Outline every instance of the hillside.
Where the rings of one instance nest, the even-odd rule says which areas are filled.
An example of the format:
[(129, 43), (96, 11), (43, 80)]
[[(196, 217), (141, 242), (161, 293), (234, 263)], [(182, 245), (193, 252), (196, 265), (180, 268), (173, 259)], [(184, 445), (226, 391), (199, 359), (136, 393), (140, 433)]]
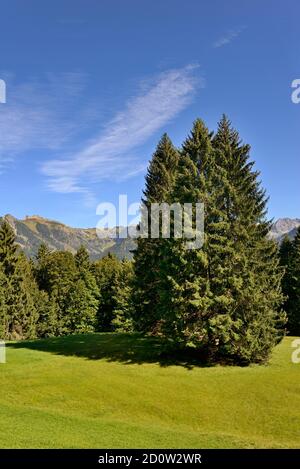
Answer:
[(20, 220), (10, 215), (5, 215), (4, 217), (14, 229), (17, 237), (17, 241), (27, 256), (34, 256), (42, 242), (46, 243), (52, 250), (67, 250), (74, 253), (82, 244), (86, 247), (92, 259), (101, 258), (109, 252), (113, 253), (121, 259), (125, 257), (129, 259), (132, 255), (130, 251), (134, 248), (134, 243), (129, 239), (110, 239), (109, 236), (103, 239), (98, 238), (95, 228), (89, 228), (85, 229), (79, 228), (73, 228), (53, 220), (51, 220), (38, 216), (28, 216), (24, 219)]
[[(27, 256), (34, 256), (37, 252), (39, 245), (43, 242), (49, 245), (50, 249), (55, 250), (67, 250), (74, 253), (82, 244), (86, 247), (92, 259), (100, 258), (104, 256), (109, 252), (113, 253), (119, 258), (132, 258), (132, 252), (135, 246), (135, 242), (130, 239), (110, 239), (109, 236), (103, 239), (98, 238), (95, 228), (73, 228), (59, 222), (41, 217), (36, 215), (28, 216), (24, 219), (18, 219), (10, 215), (5, 215), (4, 218), (9, 222), (16, 232), (17, 237), (17, 241)], [(275, 222), (270, 233), (270, 237), (279, 242), (282, 240), (283, 236), (287, 235), (291, 238), (294, 237), (297, 229), (300, 225), (300, 219), (281, 218)]]
[(297, 229), (300, 225), (300, 219), (298, 218), (294, 219), (286, 218), (282, 218), (280, 219), (279, 219), (274, 223), (270, 233), (270, 236), (274, 239), (279, 242), (281, 241), (283, 237), (287, 235), (291, 240), (295, 237)]

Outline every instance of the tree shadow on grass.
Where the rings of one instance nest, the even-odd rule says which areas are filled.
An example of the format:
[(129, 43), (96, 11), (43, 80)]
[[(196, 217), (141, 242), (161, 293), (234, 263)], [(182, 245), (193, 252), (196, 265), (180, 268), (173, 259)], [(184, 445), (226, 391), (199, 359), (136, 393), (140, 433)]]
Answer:
[(146, 337), (140, 334), (112, 333), (100, 333), (98, 334), (86, 334), (34, 340), (30, 340), (19, 342), (8, 343), (7, 346), (16, 349), (28, 349), (41, 351), (66, 356), (72, 356), (84, 358), (91, 360), (99, 360), (103, 359), (110, 362), (117, 362), (129, 364), (157, 363), (163, 367), (178, 365), (190, 370), (194, 367), (207, 367), (213, 365), (198, 351), (194, 349), (189, 349), (167, 352), (163, 343), (160, 339), (151, 337)]

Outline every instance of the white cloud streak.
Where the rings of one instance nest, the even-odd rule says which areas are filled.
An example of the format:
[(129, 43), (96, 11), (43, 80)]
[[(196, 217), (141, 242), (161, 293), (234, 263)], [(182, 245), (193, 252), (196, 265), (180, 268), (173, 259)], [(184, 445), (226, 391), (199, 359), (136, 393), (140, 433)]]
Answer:
[[(54, 151), (61, 149), (76, 130), (80, 116), (75, 116), (74, 107), (85, 86), (86, 76), (80, 73), (66, 73), (57, 75), (48, 74), (44, 81), (31, 79), (18, 85), (12, 75), (4, 74), (7, 87), (7, 103), (1, 105), (0, 112), (0, 170), (3, 171), (9, 162), (13, 161), (18, 155), (34, 150), (44, 149)], [(67, 119), (70, 109), (73, 109), (73, 119)]]
[(215, 42), (213, 43), (213, 47), (215, 48), (219, 48), (231, 43), (232, 41), (240, 35), (245, 28), (246, 27), (241, 27), (239, 28), (238, 28), (230, 30)]
[(63, 193), (80, 192), (86, 194), (90, 191), (86, 188), (90, 184), (96, 183), (106, 180), (124, 180), (144, 170), (146, 166), (145, 158), (137, 158), (132, 154), (133, 150), (146, 142), (148, 138), (174, 118), (178, 113), (188, 106), (198, 86), (204, 86), (202, 80), (194, 74), (197, 67), (190, 65), (184, 68), (170, 70), (161, 74), (150, 84), (143, 84), (143, 89), (128, 101), (123, 111), (118, 112), (112, 120), (108, 122), (103, 131), (92, 142), (88, 142), (80, 151), (71, 156), (48, 161), (41, 166), (42, 173), (48, 177), (48, 187), (53, 191)]

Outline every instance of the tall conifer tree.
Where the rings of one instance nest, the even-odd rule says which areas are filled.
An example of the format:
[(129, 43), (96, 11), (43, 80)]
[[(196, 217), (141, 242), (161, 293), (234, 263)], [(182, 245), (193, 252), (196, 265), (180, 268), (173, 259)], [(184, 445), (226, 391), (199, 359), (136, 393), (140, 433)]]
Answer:
[(172, 237), (163, 244), (163, 253), (160, 273), (161, 277), (158, 313), (161, 320), (161, 331), (165, 337), (171, 338), (176, 345), (185, 345), (189, 343), (199, 346), (203, 346), (208, 343), (207, 322), (209, 317), (212, 300), (209, 275), (210, 227), (215, 220), (215, 210), (213, 188), (217, 186), (219, 174), (216, 170), (211, 140), (211, 134), (203, 122), (199, 119), (194, 122), (191, 133), (184, 143), (182, 149), (178, 167), (178, 173), (172, 193), (172, 202), (180, 204), (183, 213), (185, 204), (189, 203), (193, 206), (191, 226), (195, 228), (196, 204), (202, 203), (204, 208), (205, 228), (204, 245), (200, 248), (195, 245), (193, 249), (188, 248), (189, 240), (184, 236), (178, 240)]
[(213, 355), (226, 356), (245, 362), (266, 360), (272, 348), (282, 337), (285, 317), (280, 308), (282, 301), (281, 284), (282, 270), (279, 265), (277, 245), (267, 237), (271, 224), (266, 218), (266, 197), (258, 179), (259, 173), (255, 171), (249, 157), (250, 147), (241, 143), (238, 133), (232, 127), (225, 115), (220, 123), (214, 139), (202, 121), (196, 121), (190, 135), (183, 146), (176, 183), (172, 195), (172, 201), (181, 204), (203, 202), (205, 209), (205, 234), (202, 249), (186, 250), (186, 239), (170, 239), (162, 244), (161, 261), (158, 265), (158, 297), (155, 304), (163, 335), (174, 343), (203, 347)]
[(266, 219), (266, 207), (267, 199), (258, 179), (259, 173), (253, 169), (254, 163), (249, 156), (250, 146), (241, 143), (238, 132), (233, 129), (227, 118), (223, 116), (213, 141), (218, 167), (222, 168), (224, 176), (223, 192), (218, 203), (224, 224), (223, 237), (224, 242), (217, 244), (213, 260), (210, 267), (212, 292), (214, 297), (213, 315), (210, 321), (210, 334), (222, 354), (233, 356), (246, 362), (261, 361), (267, 358), (272, 348), (282, 337), (282, 327), (286, 319), (280, 309), (282, 302), (281, 283), (282, 271), (279, 266), (278, 249), (276, 244), (267, 237), (272, 223)]
[(8, 324), (7, 326), (8, 321), (6, 303), (6, 289), (7, 285), (6, 282), (6, 278), (1, 268), (0, 269), (0, 340), (4, 340), (7, 336)]
[(300, 335), (300, 228), (298, 228), (295, 239), (291, 241), (287, 238), (283, 239), (280, 249), (280, 254), (281, 262), (285, 269), (285, 272), (282, 283), (283, 291), (285, 298), (284, 308), (287, 314), (288, 320), (287, 328), (289, 333), (293, 335)]
[[(133, 290), (133, 296), (135, 307), (135, 324), (138, 330), (149, 331), (155, 329), (158, 320), (157, 311), (159, 300), (160, 267), (162, 262), (161, 253), (162, 246), (166, 240), (150, 238), (151, 228), (151, 219), (148, 218), (148, 238), (139, 237), (137, 241), (137, 247), (134, 253), (134, 258), (135, 280)], [(151, 160), (146, 177), (145, 188), (142, 201), (149, 212), (142, 216), (149, 216), (152, 203), (168, 203), (172, 193), (176, 175), (179, 155), (167, 134), (164, 134), (161, 139)]]
[(2, 273), (4, 300), (3, 306), (5, 311), (5, 330), (4, 334), (6, 338), (10, 339), (34, 337), (36, 333), (37, 311), (35, 307), (32, 291), (36, 286), (31, 270), (31, 265), (23, 254), (18, 252), (18, 247), (16, 243), (14, 231), (7, 221), (3, 221), (0, 228), (0, 269)]
[(94, 331), (97, 322), (96, 317), (98, 308), (99, 292), (95, 278), (91, 270), (91, 266), (88, 251), (84, 246), (80, 246), (75, 255), (74, 258), (77, 271), (73, 285), (68, 293), (66, 309), (68, 327), (68, 331), (81, 333)]

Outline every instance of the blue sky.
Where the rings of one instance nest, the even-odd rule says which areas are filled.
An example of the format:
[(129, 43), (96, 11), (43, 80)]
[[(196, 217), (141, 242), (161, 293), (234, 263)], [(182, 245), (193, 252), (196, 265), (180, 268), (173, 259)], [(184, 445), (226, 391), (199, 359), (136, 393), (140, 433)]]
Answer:
[(128, 194), (129, 202), (137, 202), (141, 196), (147, 164), (161, 134), (166, 131), (178, 147), (188, 134), (195, 117), (203, 118), (211, 129), (215, 129), (221, 114), (225, 112), (239, 131), (243, 140), (252, 146), (251, 155), (261, 173), (262, 182), (270, 197), (269, 208), (270, 217), (300, 217), (299, 206), (299, 142), (300, 106), (291, 102), (291, 81), (300, 77), (299, 32), (300, 5), (296, 0), (276, 1), (190, 0), (89, 0), (31, 1), (1, 0), (0, 56), (0, 77), (7, 83), (7, 103), (0, 105), (0, 214), (10, 213), (21, 218), (26, 215), (37, 214), (62, 221), (73, 226), (94, 226), (97, 222), (96, 207), (99, 202), (116, 202), (119, 194)]

